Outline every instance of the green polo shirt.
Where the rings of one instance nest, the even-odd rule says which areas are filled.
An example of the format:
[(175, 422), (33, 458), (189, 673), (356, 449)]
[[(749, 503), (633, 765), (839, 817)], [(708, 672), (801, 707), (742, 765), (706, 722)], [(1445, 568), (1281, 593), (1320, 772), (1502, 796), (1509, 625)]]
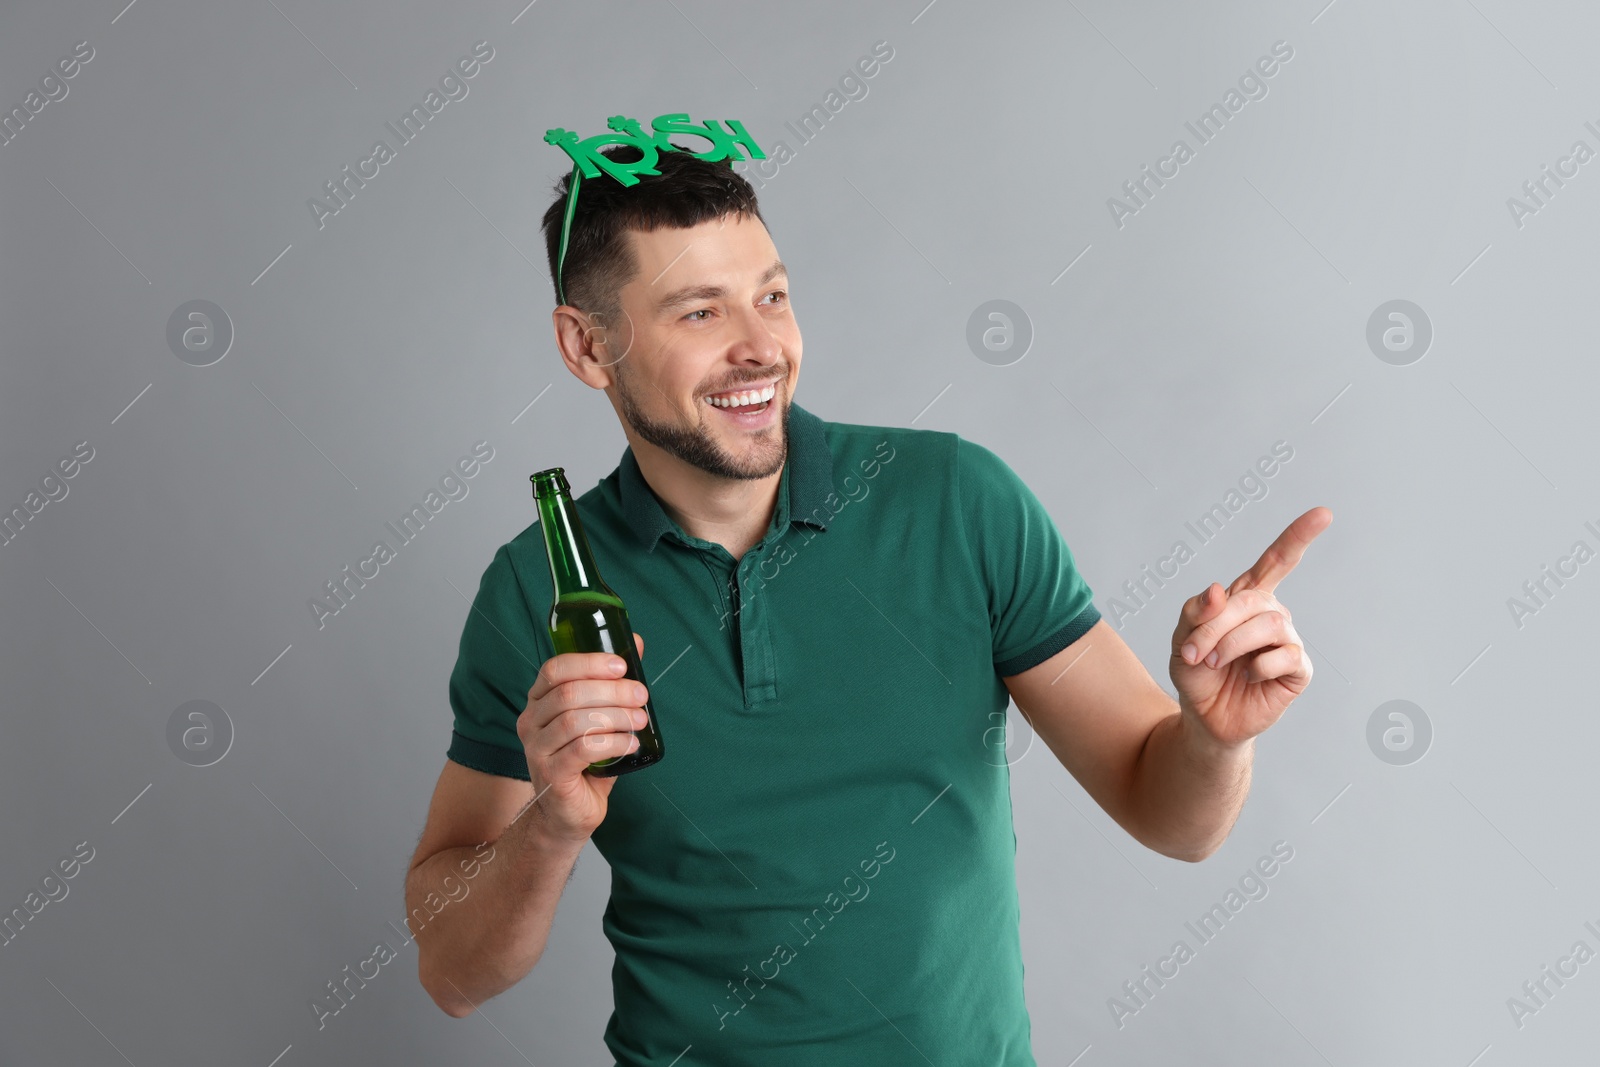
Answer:
[[(1038, 664), (1082, 636), (1101, 616), (1064, 540), (1039, 500), (994, 452), (951, 433), (826, 422), (791, 404), (790, 449), (767, 534), (737, 562), (721, 545), (689, 536), (665, 513), (628, 449), (616, 470), (575, 501), (598, 566), (648, 643), (643, 665), (666, 748), (662, 763), (617, 779), (594, 842), (613, 872), (602, 928), (614, 949), (614, 1009), (603, 1038), (621, 1066), (870, 1064), (1034, 1065), (1024, 991), (1009, 784), (1002, 732), (1009, 695), (1001, 679)], [(467, 617), (448, 691), (455, 718), (449, 759), (491, 774), (528, 778), (515, 725), (541, 662), (553, 653), (547, 626), (553, 589), (537, 523), (495, 552)]]

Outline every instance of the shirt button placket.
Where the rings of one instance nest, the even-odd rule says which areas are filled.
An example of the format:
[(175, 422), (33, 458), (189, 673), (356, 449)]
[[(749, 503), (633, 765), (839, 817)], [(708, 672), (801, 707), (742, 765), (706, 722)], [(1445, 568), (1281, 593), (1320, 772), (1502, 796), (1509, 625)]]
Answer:
[(765, 596), (759, 585), (754, 589), (746, 588), (751, 573), (765, 556), (760, 545), (740, 561), (737, 570), (741, 651), (744, 667), (743, 678), (745, 707), (750, 708), (776, 700), (776, 677), (769, 618)]

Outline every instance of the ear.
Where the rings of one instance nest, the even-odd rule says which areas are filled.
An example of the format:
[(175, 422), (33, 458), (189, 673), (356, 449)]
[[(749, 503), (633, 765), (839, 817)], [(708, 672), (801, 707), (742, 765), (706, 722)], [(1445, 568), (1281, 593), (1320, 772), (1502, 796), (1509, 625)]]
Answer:
[(552, 322), (558, 346), (564, 362), (573, 375), (592, 388), (605, 389), (615, 381), (614, 366), (629, 354), (634, 335), (631, 318), (624, 311), (622, 324), (608, 323), (600, 313), (587, 312), (569, 305), (562, 305), (552, 311)]

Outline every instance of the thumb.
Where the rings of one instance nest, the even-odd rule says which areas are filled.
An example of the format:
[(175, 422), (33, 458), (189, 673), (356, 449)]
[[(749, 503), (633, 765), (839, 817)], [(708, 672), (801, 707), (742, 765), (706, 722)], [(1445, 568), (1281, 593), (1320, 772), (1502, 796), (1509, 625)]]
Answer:
[(644, 639), (635, 631), (634, 636), (638, 654), (642, 657), (644, 649)]
[(1201, 594), (1198, 616), (1196, 621), (1197, 625), (1205, 622), (1219, 614), (1226, 605), (1231, 594), (1228, 590), (1222, 590), (1220, 596), (1212, 594), (1212, 590), (1218, 583), (1212, 582)]

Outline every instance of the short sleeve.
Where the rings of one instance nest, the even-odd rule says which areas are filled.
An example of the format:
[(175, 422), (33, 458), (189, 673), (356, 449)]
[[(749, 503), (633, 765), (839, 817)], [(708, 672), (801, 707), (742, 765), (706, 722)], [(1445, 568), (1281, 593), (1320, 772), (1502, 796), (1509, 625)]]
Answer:
[(998, 455), (981, 445), (958, 437), (956, 449), (956, 495), (975, 564), (987, 589), (995, 669), (1003, 678), (1018, 674), (1050, 658), (1086, 633), (1101, 617), (1093, 602), (1093, 592), (1078, 570), (1072, 552), (1045, 507), (1023, 481)]
[(507, 545), (500, 547), (482, 577), (479, 588), (463, 626), (457, 660), (449, 680), (449, 701), (455, 718), (448, 759), (482, 772), (527, 780), (529, 776), (524, 750), (516, 729), (517, 719), (526, 707), (527, 695), (544, 660), (554, 654), (547, 627), (535, 622)]

